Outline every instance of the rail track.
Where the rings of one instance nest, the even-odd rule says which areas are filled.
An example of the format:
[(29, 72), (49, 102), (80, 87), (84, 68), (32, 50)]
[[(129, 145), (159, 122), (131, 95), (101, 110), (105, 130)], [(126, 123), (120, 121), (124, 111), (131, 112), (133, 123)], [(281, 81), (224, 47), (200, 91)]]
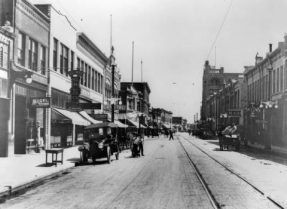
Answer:
[[(267, 194), (252, 183), (242, 176), (229, 168), (221, 162), (209, 154), (201, 148), (183, 136), (180, 137), (183, 139), (208, 157), (221, 166), (230, 173), (246, 183), (247, 184), (269, 201), (273, 203), (276, 206), (281, 209), (283, 209), (285, 208)], [(214, 196), (208, 187), (208, 186), (201, 174), (199, 170), (194, 162), (191, 158), (184, 146), (180, 140), (178, 140), (186, 154), (189, 160), (191, 165), (195, 168), (197, 175), (205, 189), (207, 193), (210, 198), (210, 202), (211, 201), (214, 208), (221, 208), (220, 205), (214, 197)]]

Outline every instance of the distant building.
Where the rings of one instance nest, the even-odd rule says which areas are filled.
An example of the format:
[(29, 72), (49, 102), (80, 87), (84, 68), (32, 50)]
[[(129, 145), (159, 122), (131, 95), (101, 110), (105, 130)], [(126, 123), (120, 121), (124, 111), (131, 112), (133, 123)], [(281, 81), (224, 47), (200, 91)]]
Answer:
[(170, 111), (166, 110), (162, 108), (153, 108), (151, 109), (153, 118), (153, 122), (155, 122), (158, 126), (160, 128), (170, 129), (172, 126), (172, 117), (173, 113)]
[(228, 80), (237, 79), (239, 75), (242, 75), (242, 73), (224, 73), (224, 68), (222, 67), (218, 69), (217, 70), (214, 66), (210, 66), (208, 61), (206, 61), (204, 66), (203, 79), (202, 97), (201, 116), (201, 120), (206, 120), (207, 118), (207, 110), (208, 108), (206, 103), (208, 97), (223, 88), (224, 86), (228, 81)]
[(150, 103), (149, 100), (149, 96), (151, 92), (150, 88), (147, 82), (121, 82), (121, 89), (127, 89), (127, 88), (136, 90), (138, 94), (138, 99), (137, 104), (135, 104), (137, 111), (142, 113), (146, 116), (148, 116), (149, 112)]

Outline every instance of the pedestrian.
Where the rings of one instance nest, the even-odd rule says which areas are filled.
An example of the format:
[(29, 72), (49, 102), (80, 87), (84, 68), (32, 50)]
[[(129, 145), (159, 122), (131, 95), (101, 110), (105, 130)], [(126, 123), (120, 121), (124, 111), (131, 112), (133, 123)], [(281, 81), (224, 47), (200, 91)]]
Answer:
[(141, 130), (139, 136), (140, 140), (139, 145), (140, 152), (143, 157), (144, 155), (144, 147), (143, 149), (144, 141), (144, 134), (143, 130)]
[(170, 141), (171, 139), (174, 140), (173, 135), (173, 131), (171, 129), (169, 132), (170, 137), (169, 138)]

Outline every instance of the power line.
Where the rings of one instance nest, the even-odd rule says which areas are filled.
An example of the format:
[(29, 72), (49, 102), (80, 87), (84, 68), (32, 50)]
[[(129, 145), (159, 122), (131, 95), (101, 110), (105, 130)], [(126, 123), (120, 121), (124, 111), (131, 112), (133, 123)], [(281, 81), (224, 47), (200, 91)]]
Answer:
[(207, 59), (208, 60), (211, 53), (214, 47), (214, 45), (215, 45), (221, 31), (225, 22), (230, 11), (232, 6), (233, 0), (231, 0), (230, 3), (230, 4), (228, 8), (221, 24), (219, 29), (213, 42), (208, 54)]

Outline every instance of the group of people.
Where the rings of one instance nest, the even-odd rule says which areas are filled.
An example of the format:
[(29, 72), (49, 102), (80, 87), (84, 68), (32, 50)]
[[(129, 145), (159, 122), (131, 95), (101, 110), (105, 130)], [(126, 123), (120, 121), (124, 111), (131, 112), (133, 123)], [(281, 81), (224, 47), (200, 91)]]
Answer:
[(237, 129), (237, 125), (236, 127), (235, 123), (232, 123), (232, 125), (230, 125), (224, 128), (224, 126), (221, 131), (218, 132), (219, 136), (227, 135), (231, 135), (236, 133)]

